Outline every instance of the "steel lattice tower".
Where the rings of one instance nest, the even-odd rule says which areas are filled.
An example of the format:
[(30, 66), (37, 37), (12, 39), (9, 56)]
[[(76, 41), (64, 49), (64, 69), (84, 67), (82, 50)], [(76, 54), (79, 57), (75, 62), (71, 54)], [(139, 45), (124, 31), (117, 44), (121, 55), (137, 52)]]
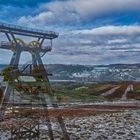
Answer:
[[(40, 88), (43, 84), (48, 90), (48, 94), (50, 97), (52, 104), (53, 107), (58, 108), (58, 106), (56, 100), (54, 100), (52, 90), (49, 82), (48, 75), (49, 75), (44, 66), (41, 57), (45, 55), (48, 51), (51, 51), (52, 47), (52, 40), (58, 37), (58, 33), (57, 33), (50, 31), (46, 31), (35, 29), (18, 26), (9, 24), (6, 24), (0, 23), (0, 32), (5, 34), (6, 37), (8, 41), (6, 42), (1, 40), (0, 49), (4, 49), (11, 50), (13, 53), (9, 66), (10, 66), (10, 72), (3, 76), (5, 77), (7, 76), (8, 78), (4, 93), (1, 101), (0, 108), (0, 114), (1, 120), (3, 120), (5, 115), (5, 111), (7, 108), (9, 104), (9, 98), (12, 93), (14, 98), (14, 90), (18, 90), (16, 88), (17, 84), (23, 85), (23, 84), (31, 88), (35, 86)], [(19, 120), (23, 122), (19, 127), (13, 127), (11, 130), (11, 140), (14, 139), (27, 139), (32, 140), (39, 139), (39, 135), (40, 131), (39, 126), (39, 116), (32, 115), (32, 117), (28, 117), (35, 123), (31, 123), (27, 125), (26, 125), (23, 120), (22, 115), (21, 115)], [(21, 53), (25, 51), (31, 53), (32, 59), (32, 64), (28, 64), (21, 71), (19, 68), (19, 62), (21, 54)], [(48, 134), (51, 140), (55, 139), (54, 138), (48, 111), (45, 111), (45, 115), (44, 115), (46, 119), (48, 130)], [(66, 130), (65, 125), (63, 121), (62, 116), (58, 116), (57, 119), (59, 123), (62, 130), (64, 139), (69, 140), (69, 137)], [(31, 84), (29, 83), (23, 83), (19, 80), (19, 76), (31, 76), (35, 77), (36, 81)], [(32, 37), (36, 39), (27, 44), (28, 43), (24, 43), (24, 42), (21, 38), (25, 38), (22, 36), (30, 37), (28, 38)], [(38, 105), (38, 106), (47, 108), (47, 102), (43, 99), (42, 104)], [(15, 106), (20, 108), (23, 104), (15, 104), (13, 99), (12, 109)], [(46, 46), (43, 44), (46, 39), (50, 44)], [(33, 69), (34, 69), (37, 68), (37, 72), (33, 74)], [(27, 68), (31, 69), (27, 72), (25, 72), (25, 71)], [(17, 34), (20, 38), (16, 38)], [(32, 107), (31, 104), (27, 105)], [(27, 92), (25, 91), (23, 90), (23, 92)]]

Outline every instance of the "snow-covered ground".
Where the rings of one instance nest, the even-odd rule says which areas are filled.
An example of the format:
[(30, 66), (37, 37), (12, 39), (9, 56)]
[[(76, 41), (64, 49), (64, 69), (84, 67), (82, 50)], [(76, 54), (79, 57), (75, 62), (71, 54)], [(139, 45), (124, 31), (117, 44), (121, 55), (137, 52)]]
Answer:
[(103, 114), (95, 116), (89, 117), (83, 117), (79, 118), (79, 117), (71, 119), (67, 119), (66, 122), (68, 132), (70, 133), (71, 139), (76, 140), (74, 139), (85, 140), (126, 140), (126, 139), (130, 140), (140, 140), (140, 112), (133, 111), (129, 112), (131, 111), (127, 112), (118, 113), (108, 114)]
[[(69, 134), (71, 140), (140, 140), (140, 111), (123, 111), (125, 112), (110, 113), (112, 114), (107, 113), (105, 114), (101, 114), (94, 116), (82, 117), (68, 118), (64, 119), (67, 130)], [(62, 133), (59, 124), (55, 121), (57, 120), (53, 120), (52, 123), (53, 132), (55, 139), (56, 140), (61, 140), (62, 138)], [(40, 136), (43, 138), (43, 137), (47, 139), (47, 137), (45, 136), (47, 133), (47, 128), (44, 123), (40, 125), (41, 131), (40, 130), (41, 134)], [(8, 140), (9, 134), (8, 132), (2, 131), (2, 127), (1, 129), (0, 134), (0, 140)]]

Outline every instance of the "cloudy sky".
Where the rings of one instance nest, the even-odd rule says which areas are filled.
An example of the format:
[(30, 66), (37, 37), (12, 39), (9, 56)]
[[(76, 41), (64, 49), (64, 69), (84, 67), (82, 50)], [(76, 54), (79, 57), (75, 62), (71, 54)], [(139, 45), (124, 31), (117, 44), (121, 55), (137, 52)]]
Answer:
[[(55, 40), (52, 52), (47, 53), (42, 60), (46, 63), (54, 63), (77, 64), (101, 64), (124, 63), (139, 63), (140, 61), (140, 0), (0, 0), (0, 21), (3, 22), (32, 27), (59, 32), (59, 38)], [(1, 63), (8, 63), (11, 57), (11, 53), (6, 51), (0, 50), (0, 59)], [(32, 58), (27, 54), (23, 54), (20, 62), (24, 62), (29, 60)]]

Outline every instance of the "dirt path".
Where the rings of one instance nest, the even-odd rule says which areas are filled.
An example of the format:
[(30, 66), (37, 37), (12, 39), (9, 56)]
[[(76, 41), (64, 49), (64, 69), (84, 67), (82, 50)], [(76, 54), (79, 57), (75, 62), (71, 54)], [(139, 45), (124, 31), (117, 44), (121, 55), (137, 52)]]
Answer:
[(73, 107), (69, 107), (65, 108), (57, 109), (54, 108), (50, 109), (45, 108), (40, 110), (39, 108), (35, 108), (31, 110), (27, 107), (26, 109), (25, 107), (19, 108), (18, 107), (17, 112), (22, 112), (24, 114), (25, 112), (26, 116), (29, 112), (29, 114), (32, 113), (35, 115), (39, 115), (43, 116), (47, 114), (44, 112), (49, 112), (50, 117), (55, 117), (60, 116), (69, 117), (80, 116), (84, 116), (95, 115), (101, 113), (107, 113), (116, 112), (124, 110), (139, 110), (140, 108), (140, 103), (123, 103), (113, 104), (109, 103), (111, 104), (107, 104), (91, 105), (80, 105)]
[(125, 91), (124, 94), (123, 94), (121, 99), (124, 100), (128, 99), (127, 98), (127, 96), (128, 92), (133, 91), (133, 85), (131, 84), (129, 85), (128, 86)]
[(70, 108), (56, 109), (50, 109), (49, 112), (50, 116), (56, 116), (61, 115), (67, 117), (78, 116), (82, 116), (95, 115), (100, 113), (115, 112), (123, 110), (132, 110), (130, 109), (139, 110), (140, 108), (140, 103), (119, 103), (121, 104), (117, 103), (119, 104), (98, 105), (84, 105), (78, 106), (74, 108)]
[(116, 86), (118, 87), (115, 87), (101, 94), (102, 97), (105, 97), (112, 94), (119, 88), (120, 88), (120, 86)]

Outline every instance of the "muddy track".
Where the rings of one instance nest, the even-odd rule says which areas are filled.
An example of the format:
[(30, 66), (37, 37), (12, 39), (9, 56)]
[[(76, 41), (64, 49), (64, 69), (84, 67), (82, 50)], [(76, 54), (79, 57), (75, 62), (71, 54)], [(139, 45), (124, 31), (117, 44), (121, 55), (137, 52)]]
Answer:
[[(107, 104), (91, 105), (79, 105), (72, 107), (67, 107), (66, 109), (66, 107), (58, 109), (52, 108), (48, 109), (50, 117), (56, 117), (61, 115), (62, 116), (67, 117), (80, 116), (78, 117), (83, 116), (95, 115), (101, 113), (105, 113), (116, 112), (126, 110), (140, 110), (140, 103), (119, 103), (117, 104)], [(38, 108), (30, 110), (29, 108), (22, 108), (22, 107), (17, 110), (21, 110), (23, 113), (25, 109), (25, 111), (27, 114), (30, 113), (34, 113), (34, 115), (40, 114), (40, 111), (45, 113), (45, 109), (47, 112), (47, 108), (42, 109), (38, 109)]]

